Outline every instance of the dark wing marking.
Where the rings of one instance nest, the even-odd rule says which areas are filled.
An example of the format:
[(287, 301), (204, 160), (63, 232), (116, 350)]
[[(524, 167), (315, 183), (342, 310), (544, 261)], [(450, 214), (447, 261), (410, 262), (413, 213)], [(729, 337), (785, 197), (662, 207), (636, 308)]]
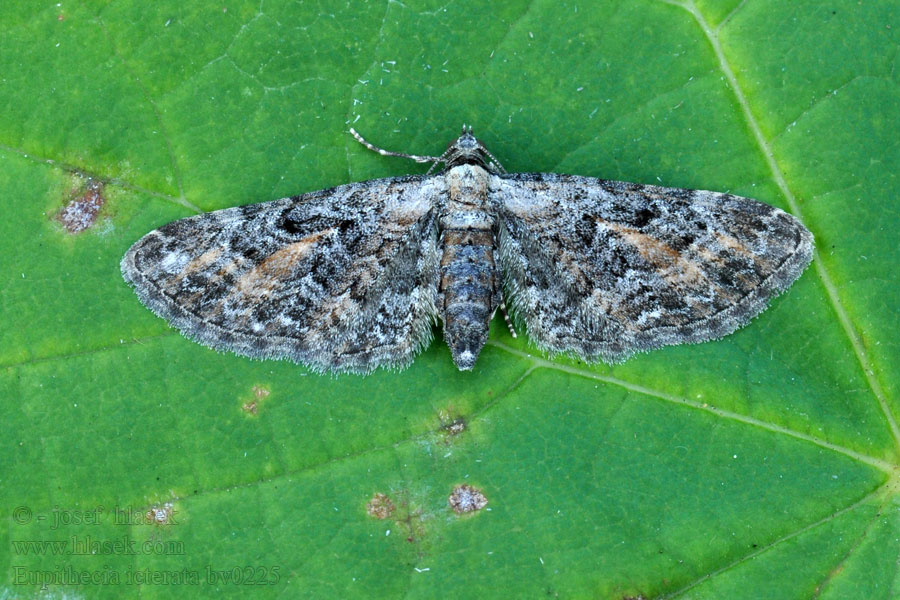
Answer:
[(795, 217), (764, 203), (728, 194), (660, 187), (555, 174), (513, 174), (495, 178), (491, 195), (501, 220), (500, 255), (508, 301), (538, 347), (554, 352), (573, 353), (585, 359), (618, 363), (634, 353), (672, 344), (716, 339), (740, 328), (766, 307), (769, 299), (788, 288), (812, 260), (813, 236)]
[(412, 176), (351, 184), (285, 199), (217, 211), (176, 221), (146, 235), (129, 250), (121, 262), (122, 274), (134, 287), (142, 302), (189, 337), (214, 348), (258, 358), (288, 358), (319, 370), (367, 372), (378, 366), (404, 366), (431, 341), (437, 291), (436, 202), (444, 194), (442, 178)]

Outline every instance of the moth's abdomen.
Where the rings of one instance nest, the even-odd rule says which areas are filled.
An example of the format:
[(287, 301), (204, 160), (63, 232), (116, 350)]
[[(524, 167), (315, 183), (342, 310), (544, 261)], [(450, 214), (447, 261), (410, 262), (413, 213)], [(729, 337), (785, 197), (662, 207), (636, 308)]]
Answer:
[(467, 229), (447, 229), (442, 232), (441, 241), (443, 252), (441, 267), (442, 316), (444, 323), (444, 334), (456, 365), (463, 370), (471, 369), (488, 337), (489, 322), (495, 309), (494, 299), (497, 280), (494, 259), (494, 236), (492, 230)]

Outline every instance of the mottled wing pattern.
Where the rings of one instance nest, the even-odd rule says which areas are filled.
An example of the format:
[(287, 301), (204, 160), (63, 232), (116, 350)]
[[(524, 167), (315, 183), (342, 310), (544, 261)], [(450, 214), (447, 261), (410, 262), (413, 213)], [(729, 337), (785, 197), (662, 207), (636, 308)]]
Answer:
[(412, 176), (351, 184), (290, 198), (222, 210), (179, 220), (147, 234), (128, 251), (121, 263), (123, 274), (134, 286), (142, 302), (188, 336), (214, 348), (259, 358), (288, 358), (320, 370), (366, 372), (378, 366), (404, 366), (431, 341), (437, 291), (436, 202), (444, 193), (443, 179)]
[(500, 263), (504, 273), (507, 300), (535, 343), (544, 350), (574, 354), (586, 360), (622, 361), (633, 353), (672, 344), (704, 341), (721, 337), (741, 327), (766, 307), (768, 300), (786, 289), (811, 262), (813, 237), (799, 221), (783, 211), (757, 201), (728, 194), (660, 187), (555, 174), (513, 174), (496, 177), (491, 196), (500, 217)]

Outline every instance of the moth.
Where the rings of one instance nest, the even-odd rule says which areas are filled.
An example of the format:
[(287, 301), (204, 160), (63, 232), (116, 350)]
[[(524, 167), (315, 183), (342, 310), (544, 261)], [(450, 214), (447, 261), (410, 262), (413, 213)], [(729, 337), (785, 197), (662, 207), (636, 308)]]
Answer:
[(287, 358), (318, 371), (366, 373), (378, 367), (405, 368), (431, 341), (438, 320), (458, 369), (470, 371), (487, 340), (492, 315), (506, 302), (516, 323), (542, 351), (572, 355), (589, 362), (619, 363), (635, 353), (673, 344), (702, 342), (728, 335), (760, 313), (771, 298), (788, 288), (812, 260), (813, 237), (798, 219), (765, 203), (727, 193), (671, 188), (552, 173), (508, 173), (466, 126), (440, 157), (383, 151), (349, 130), (363, 145), (385, 156), (398, 156), (433, 165), (427, 174), (363, 181), (268, 202), (225, 209), (177, 220), (145, 235), (128, 250), (121, 262), (122, 273), (145, 305), (190, 338), (213, 348), (256, 358)]

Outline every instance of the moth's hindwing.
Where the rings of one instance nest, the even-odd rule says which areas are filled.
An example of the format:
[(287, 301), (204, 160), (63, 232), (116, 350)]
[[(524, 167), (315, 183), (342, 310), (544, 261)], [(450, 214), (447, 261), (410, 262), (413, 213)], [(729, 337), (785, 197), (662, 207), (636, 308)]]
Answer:
[(572, 353), (588, 361), (620, 362), (634, 353), (666, 345), (715, 339), (735, 331), (764, 309), (771, 298), (786, 289), (811, 262), (813, 236), (795, 217), (761, 202), (724, 193), (677, 189), (554, 174), (512, 174), (498, 176), (491, 195), (500, 217), (500, 262), (504, 275), (507, 298), (518, 321), (523, 322), (531, 339), (542, 349), (560, 353)]
[(259, 358), (289, 358), (318, 370), (366, 372), (378, 366), (404, 366), (431, 340), (437, 290), (437, 252), (434, 202), (443, 194), (442, 179), (415, 176), (368, 181), (270, 202), (222, 210), (180, 220), (153, 231), (134, 244), (122, 260), (122, 272), (145, 304), (188, 336), (214, 348)]

